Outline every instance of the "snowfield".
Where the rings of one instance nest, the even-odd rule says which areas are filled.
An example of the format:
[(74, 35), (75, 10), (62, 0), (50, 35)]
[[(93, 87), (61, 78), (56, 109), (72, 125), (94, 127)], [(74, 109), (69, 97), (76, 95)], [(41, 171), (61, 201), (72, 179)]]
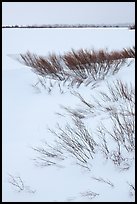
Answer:
[[(109, 76), (104, 80), (97, 83), (93, 90), (92, 85), (86, 86), (82, 85), (78, 88), (62, 87), (62, 94), (57, 86), (53, 87), (50, 93), (41, 86), (34, 86), (37, 82), (37, 75), (28, 67), (9, 57), (11, 55), (23, 54), (29, 51), (38, 55), (46, 56), (50, 53), (63, 54), (71, 50), (72, 48), (76, 50), (82, 48), (88, 49), (93, 48), (97, 49), (120, 50), (134, 46), (135, 42), (135, 31), (126, 29), (113, 29), (109, 28), (105, 29), (90, 29), (85, 29), (3, 29), (3, 36), (2, 43), (3, 49), (2, 80), (2, 122), (3, 129), (2, 136), (2, 165), (2, 198), (3, 202), (64, 202), (79, 202), (135, 202), (134, 188), (135, 184), (135, 159), (134, 151), (128, 152), (122, 149), (125, 160), (119, 165), (114, 164), (111, 159), (106, 159), (104, 155), (97, 149), (93, 159), (89, 158), (88, 163), (88, 169), (76, 164), (77, 160), (70, 153), (65, 152), (66, 159), (58, 162), (58, 165), (44, 166), (39, 159), (41, 155), (32, 149), (36, 147), (44, 147), (44, 142), (54, 145), (56, 137), (47, 129), (49, 128), (57, 132), (57, 123), (64, 129), (67, 124), (74, 126), (71, 116), (62, 106), (66, 107), (70, 110), (79, 110), (85, 107), (78, 97), (71, 93), (77, 92), (86, 100), (96, 105), (94, 98), (102, 102), (98, 92), (102, 91), (109, 94), (107, 85), (120, 80), (128, 85), (134, 87), (135, 83), (135, 59), (128, 59), (127, 63), (114, 76)], [(96, 130), (98, 126), (102, 123), (106, 126), (108, 130), (111, 129), (111, 125), (109, 113), (98, 108), (93, 113), (89, 111), (82, 120), (89, 132), (93, 133), (93, 138), (97, 141), (99, 141)], [(124, 101), (119, 101), (114, 103), (114, 107), (125, 106)], [(108, 143), (111, 149), (115, 143), (113, 139), (108, 137)], [(106, 101), (105, 105), (109, 104)]]

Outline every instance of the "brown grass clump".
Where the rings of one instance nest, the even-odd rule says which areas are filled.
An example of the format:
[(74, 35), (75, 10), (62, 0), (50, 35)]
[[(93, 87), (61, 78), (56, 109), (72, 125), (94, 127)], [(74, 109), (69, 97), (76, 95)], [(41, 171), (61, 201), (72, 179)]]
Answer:
[(50, 55), (47, 57), (43, 57), (35, 55), (37, 54), (32, 54), (29, 52), (25, 53), (27, 54), (20, 54), (21, 58), (21, 60), (20, 61), (27, 66), (32, 67), (34, 72), (35, 72), (39, 75), (40, 75), (44, 77), (48, 75), (53, 77), (51, 78), (57, 78), (55, 79), (63, 80), (63, 68), (60, 62), (60, 56), (56, 56), (55, 54)]
[(61, 56), (60, 55), (52, 54), (46, 57), (38, 56), (35, 54), (30, 54), (32, 53), (28, 52), (25, 54), (20, 54), (20, 58), (18, 59), (19, 61), (27, 66), (31, 67), (35, 73), (43, 77), (65, 82), (69, 81), (70, 85), (73, 86), (75, 85), (80, 86), (84, 81), (85, 80), (90, 78), (89, 84), (94, 81), (105, 79), (106, 76), (117, 73), (122, 66), (126, 63), (128, 58), (135, 58), (135, 47), (124, 49), (121, 51), (115, 51), (109, 52), (105, 50), (99, 50), (97, 51), (93, 49), (92, 50), (82, 49), (76, 51), (72, 49), (71, 51)]

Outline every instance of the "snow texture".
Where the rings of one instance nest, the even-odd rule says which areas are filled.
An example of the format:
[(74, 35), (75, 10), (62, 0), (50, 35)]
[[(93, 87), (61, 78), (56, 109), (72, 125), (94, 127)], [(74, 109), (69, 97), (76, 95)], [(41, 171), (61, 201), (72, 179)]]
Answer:
[[(36, 166), (34, 160), (36, 152), (31, 147), (41, 146), (45, 140), (50, 143), (54, 143), (54, 136), (48, 131), (47, 127), (56, 130), (57, 122), (63, 127), (68, 122), (71, 126), (72, 121), (67, 113), (61, 107), (60, 105), (71, 108), (81, 108), (82, 106), (78, 98), (71, 94), (71, 88), (64, 88), (64, 94), (60, 93), (56, 86), (49, 95), (42, 87), (36, 88), (32, 87), (37, 81), (37, 76), (27, 67), (12, 59), (7, 55), (26, 53), (27, 50), (38, 55), (46, 56), (50, 53), (62, 54), (73, 49), (87, 48), (88, 49), (93, 48), (97, 49), (120, 50), (134, 45), (135, 41), (135, 32), (127, 29), (107, 29), (102, 29), (34, 29), (17, 29), (3, 29), (3, 43), (2, 86), (2, 100), (3, 104), (2, 109), (3, 110), (2, 117), (3, 123), (2, 142), (3, 162), (2, 189), (3, 202), (35, 202), (62, 201), (75, 202), (79, 201), (84, 202), (134, 202), (134, 193), (130, 184), (134, 185), (135, 173), (134, 155), (130, 154), (132, 159), (128, 170), (121, 170), (109, 160), (104, 159), (103, 155), (97, 154), (91, 162), (91, 172), (77, 165), (74, 159), (70, 157), (62, 162), (62, 168), (55, 166), (44, 167)], [(112, 83), (116, 78), (134, 86), (135, 80), (134, 76), (135, 66), (134, 59), (130, 66), (125, 65), (117, 74), (108, 77), (105, 81), (101, 81), (96, 88), (92, 90), (90, 86), (81, 85), (76, 91), (89, 101), (91, 100), (91, 95), (97, 98), (97, 91), (102, 90), (107, 91), (106, 82)], [(102, 113), (100, 117), (93, 117), (90, 115), (84, 122), (89, 130), (94, 132), (96, 127), (103, 119), (106, 115)], [(15, 186), (10, 183), (14, 179), (22, 186), (22, 190)], [(109, 124), (109, 118), (105, 119), (107, 124)], [(62, 116), (56, 113), (60, 113), (64, 116)]]

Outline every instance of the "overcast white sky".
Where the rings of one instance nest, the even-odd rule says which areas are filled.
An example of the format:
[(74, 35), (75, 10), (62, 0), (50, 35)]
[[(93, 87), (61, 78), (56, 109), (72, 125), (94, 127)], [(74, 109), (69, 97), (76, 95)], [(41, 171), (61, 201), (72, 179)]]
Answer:
[(94, 23), (92, 24), (101, 23), (135, 23), (135, 2), (2, 2), (2, 25), (25, 24), (47, 24), (62, 23), (66, 24), (85, 23)]

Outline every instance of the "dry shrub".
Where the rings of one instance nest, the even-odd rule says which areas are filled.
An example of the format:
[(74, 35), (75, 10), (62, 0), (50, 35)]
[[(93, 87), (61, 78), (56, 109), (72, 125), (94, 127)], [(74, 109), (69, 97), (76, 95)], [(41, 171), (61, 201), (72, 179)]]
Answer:
[(52, 54), (46, 57), (38, 56), (35, 54), (30, 54), (32, 53), (28, 52), (25, 54), (20, 54), (20, 58), (18, 58), (19, 61), (27, 66), (31, 67), (34, 72), (39, 75), (43, 77), (43, 79), (48, 78), (63, 82), (64, 86), (66, 82), (68, 82), (72, 88), (75, 84), (78, 88), (85, 80), (89, 79), (87, 85), (88, 85), (92, 82), (99, 80), (105, 79), (106, 76), (117, 73), (122, 66), (126, 63), (128, 58), (135, 58), (135, 47), (124, 49), (121, 51), (115, 51), (109, 52), (105, 50), (99, 50), (97, 51), (93, 49), (92, 50), (82, 49), (81, 49), (77, 51), (73, 50), (61, 56), (60, 55)]
[[(93, 98), (91, 99), (92, 103), (86, 100), (79, 94), (74, 93), (75, 96), (79, 98), (83, 105), (83, 108), (75, 109), (66, 109), (71, 115), (79, 118), (94, 117), (105, 113), (109, 119), (109, 126), (112, 128), (109, 128), (101, 122), (97, 129), (97, 134), (101, 141), (99, 144), (100, 145), (100, 149), (103, 153), (107, 159), (111, 159), (114, 163), (114, 164), (119, 165), (123, 164), (124, 168), (130, 168), (126, 158), (123, 155), (130, 153), (134, 153), (135, 149), (135, 90), (131, 83), (130, 85), (119, 80), (111, 84), (107, 84), (108, 88), (108, 92), (100, 92), (100, 96), (101, 96), (99, 100)], [(113, 145), (111, 146), (108, 141), (112, 138)]]
[(75, 117), (76, 118), (73, 117), (74, 126), (73, 127), (68, 124), (66, 124), (65, 129), (64, 129), (58, 125), (58, 129), (56, 131), (49, 129), (51, 133), (55, 136), (55, 143), (52, 147), (46, 143), (44, 143), (44, 147), (41, 148), (37, 147), (32, 149), (39, 155), (35, 160), (35, 163), (40, 165), (41, 166), (46, 166), (55, 165), (59, 167), (60, 167), (59, 162), (60, 162), (70, 157), (73, 157), (78, 165), (89, 170), (90, 170), (90, 166), (88, 161), (94, 158), (94, 155), (96, 151), (97, 144), (95, 140), (94, 140), (91, 132), (89, 132), (82, 121)]
[[(82, 110), (76, 109), (75, 110), (67, 108), (64, 108), (71, 116), (73, 122), (71, 125), (67, 123), (63, 129), (58, 123), (58, 127), (55, 131), (50, 129), (50, 131), (55, 137), (55, 143), (52, 147), (45, 142), (44, 147), (40, 147), (33, 148), (39, 156), (36, 158), (36, 162), (41, 164), (41, 166), (58, 165), (58, 162), (70, 157), (71, 156), (75, 159), (77, 164), (89, 170), (90, 170), (91, 166), (91, 162), (94, 158), (95, 154), (99, 152), (103, 153), (106, 159), (110, 159), (116, 165), (125, 170), (130, 168), (130, 163), (132, 159), (132, 154), (135, 150), (135, 94), (134, 89), (131, 85), (127, 85), (126, 83), (117, 80), (113, 85), (108, 84), (108, 88), (109, 92), (107, 94), (104, 92), (100, 92), (100, 102), (97, 100), (91, 103), (87, 101), (79, 94), (74, 93), (76, 97), (78, 97), (84, 106), (83, 106)], [(97, 127), (93, 127), (93, 129), (89, 131), (83, 122), (83, 118), (89, 117), (95, 117), (104, 113), (109, 119), (109, 128), (101, 121)]]
[(83, 80), (89, 77), (90, 76), (92, 76), (92, 79), (96, 80), (99, 79), (104, 79), (104, 77), (110, 73), (113, 74), (117, 72), (120, 68), (120, 66), (124, 64), (126, 62), (126, 58), (121, 55), (121, 53), (117, 52), (108, 53), (107, 51), (101, 50), (97, 51), (93, 50), (86, 50), (80, 49), (82, 50), (76, 51), (73, 50), (62, 57), (66, 65), (71, 71), (71, 72), (75, 73), (75, 76), (83, 79)]
[(29, 52), (25, 53), (27, 54), (20, 54), (21, 59), (18, 60), (23, 63), (27, 66), (32, 67), (34, 72), (41, 76), (45, 77), (48, 76), (54, 79), (59, 80), (64, 80), (64, 76), (63, 69), (61, 62), (60, 56), (58, 56), (54, 54), (47, 56), (49, 57), (43, 57), (35, 55), (37, 54), (32, 54)]
[(26, 186), (24, 183), (24, 182), (20, 176), (14, 176), (10, 174), (9, 175), (9, 181), (8, 179), (9, 184), (11, 184), (17, 192), (22, 192), (33, 193), (33, 195), (36, 191), (37, 190), (33, 190), (29, 187), (31, 186)]

